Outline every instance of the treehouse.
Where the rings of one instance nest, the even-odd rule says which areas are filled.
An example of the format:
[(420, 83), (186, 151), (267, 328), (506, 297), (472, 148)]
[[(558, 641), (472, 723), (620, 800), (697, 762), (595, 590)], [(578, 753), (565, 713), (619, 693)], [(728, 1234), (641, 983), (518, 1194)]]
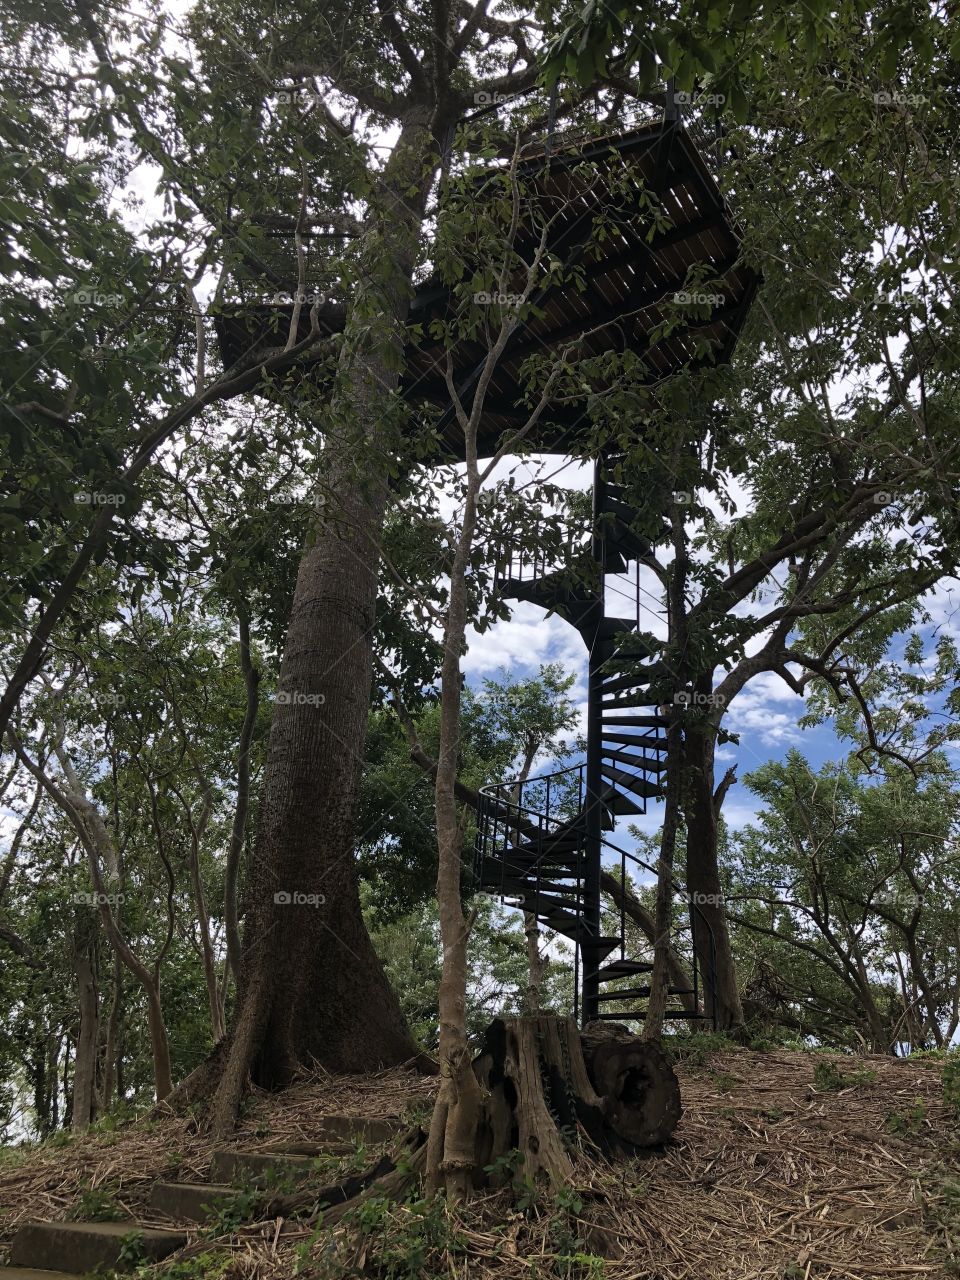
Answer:
[[(661, 507), (624, 485), (617, 453), (595, 456), (592, 532), (580, 549), (580, 570), (547, 564), (535, 547), (513, 553), (500, 584), (502, 594), (558, 614), (581, 634), (588, 656), (588, 726), (586, 760), (571, 769), (519, 783), (510, 780), (484, 789), (478, 816), (476, 886), (529, 913), (574, 944), (578, 1013), (584, 1022), (643, 1019), (652, 965), (648, 948), (636, 955), (628, 947), (624, 893), (629, 871), (653, 873), (653, 869), (611, 838), (619, 818), (635, 818), (663, 794), (666, 720), (659, 707), (672, 696), (642, 626), (641, 567), (651, 556), (651, 502), (659, 524)], [(484, 399), (479, 442), (480, 456), (491, 456), (527, 418), (524, 367), (532, 353), (550, 351), (578, 339), (580, 356), (630, 352), (638, 357), (642, 383), (656, 384), (680, 372), (729, 360), (759, 282), (757, 274), (741, 257), (741, 232), (692, 134), (673, 107), (617, 136), (561, 137), (534, 146), (521, 156), (518, 172), (539, 216), (520, 226), (515, 247), (532, 256), (537, 228), (550, 219), (550, 252), (578, 275), (576, 287), (543, 287), (512, 334)], [(463, 435), (452, 410), (443, 372), (448, 346), (431, 335), (430, 322), (448, 315), (458, 302), (450, 288), (433, 278), (418, 287), (408, 317), (419, 336), (407, 344), (401, 386), (413, 417), (427, 415), (435, 427), (437, 465), (464, 459)], [(713, 937), (706, 913), (691, 904), (687, 960), (677, 951), (672, 959), (668, 1017), (693, 1021), (713, 1019)], [(224, 308), (217, 321), (224, 363), (231, 367), (285, 343), (293, 305), (259, 304)], [(584, 457), (592, 428), (588, 405), (567, 397), (547, 409), (524, 448)], [(465, 337), (453, 347), (454, 375), (460, 398), (469, 409), (487, 350), (480, 342)], [(319, 312), (322, 332), (334, 335), (343, 324), (343, 307), (328, 305)], [(606, 892), (619, 907), (619, 921), (602, 924), (601, 893)], [(299, 367), (284, 386), (264, 386), (264, 394), (290, 394), (303, 373)], [(309, 305), (302, 306), (298, 337), (307, 337)], [(677, 318), (695, 279), (698, 296)]]

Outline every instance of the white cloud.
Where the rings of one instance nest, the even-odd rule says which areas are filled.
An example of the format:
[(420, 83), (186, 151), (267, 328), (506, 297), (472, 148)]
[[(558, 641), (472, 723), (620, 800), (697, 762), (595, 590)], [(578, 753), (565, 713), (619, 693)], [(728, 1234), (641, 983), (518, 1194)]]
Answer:
[(494, 674), (502, 668), (525, 675), (547, 661), (560, 661), (568, 671), (577, 673), (580, 682), (586, 682), (587, 652), (581, 636), (572, 626), (557, 615), (546, 616), (540, 607), (526, 602), (517, 602), (511, 619), (499, 622), (482, 635), (472, 631), (467, 636), (468, 649), (462, 663), (467, 675), (477, 677)]

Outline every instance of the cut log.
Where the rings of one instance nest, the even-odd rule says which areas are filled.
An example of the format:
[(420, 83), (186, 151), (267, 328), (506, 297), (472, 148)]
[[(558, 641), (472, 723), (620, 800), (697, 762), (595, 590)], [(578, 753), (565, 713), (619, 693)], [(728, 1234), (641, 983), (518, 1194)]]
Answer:
[(657, 1044), (640, 1039), (621, 1024), (596, 1021), (588, 1024), (581, 1033), (584, 1057), (593, 1087), (605, 1102), (607, 1123), (617, 1135), (638, 1147), (660, 1146), (671, 1136), (682, 1114), (679, 1083), (667, 1056)]

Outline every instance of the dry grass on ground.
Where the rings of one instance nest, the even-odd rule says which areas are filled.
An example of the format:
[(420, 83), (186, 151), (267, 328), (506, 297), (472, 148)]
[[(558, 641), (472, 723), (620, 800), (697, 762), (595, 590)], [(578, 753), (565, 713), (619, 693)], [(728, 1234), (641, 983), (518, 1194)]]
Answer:
[[(229, 1237), (195, 1239), (184, 1253), (180, 1277), (222, 1276), (226, 1280), (278, 1280), (296, 1273), (310, 1277), (371, 1275), (386, 1280), (419, 1280), (419, 1276), (484, 1277), (490, 1280), (600, 1280), (889, 1280), (960, 1275), (960, 1238), (956, 1251), (950, 1235), (960, 1236), (960, 1130), (943, 1102), (939, 1063), (726, 1049), (679, 1063), (685, 1113), (671, 1147), (611, 1169), (583, 1161), (574, 1192), (551, 1204), (509, 1208), (503, 1195), (488, 1195), (470, 1206), (446, 1239), (439, 1216), (398, 1206), (366, 1217), (367, 1236), (349, 1236), (332, 1262), (330, 1233), (276, 1220), (244, 1226)], [(191, 1121), (171, 1117), (0, 1158), (0, 1240), (5, 1246), (20, 1220), (69, 1217), (98, 1192), (131, 1216), (141, 1216), (152, 1183), (158, 1176), (202, 1180), (213, 1144)], [(259, 1095), (249, 1106), (234, 1142), (249, 1146), (260, 1140), (308, 1141), (318, 1133), (317, 1117), (328, 1111), (374, 1116), (409, 1116), (427, 1106), (436, 1083), (400, 1070), (373, 1077), (313, 1077), (275, 1098)]]

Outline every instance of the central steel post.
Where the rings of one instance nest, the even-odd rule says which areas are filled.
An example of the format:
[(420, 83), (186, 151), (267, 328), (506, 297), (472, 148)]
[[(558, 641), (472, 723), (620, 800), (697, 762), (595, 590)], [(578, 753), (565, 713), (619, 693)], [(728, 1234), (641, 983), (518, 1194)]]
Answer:
[(585, 842), (584, 855), (585, 859), (583, 921), (586, 944), (582, 947), (583, 973), (582, 1021), (583, 1025), (598, 1017), (600, 952), (590, 945), (589, 938), (598, 939), (601, 934), (601, 902), (600, 885), (602, 840), (604, 819), (602, 761), (602, 646), (599, 639), (604, 611), (604, 559), (603, 536), (599, 518), (604, 508), (602, 471), (599, 461), (594, 463), (592, 553), (596, 566), (595, 605), (592, 611), (596, 620), (589, 649), (587, 729), (586, 798), (584, 821)]

